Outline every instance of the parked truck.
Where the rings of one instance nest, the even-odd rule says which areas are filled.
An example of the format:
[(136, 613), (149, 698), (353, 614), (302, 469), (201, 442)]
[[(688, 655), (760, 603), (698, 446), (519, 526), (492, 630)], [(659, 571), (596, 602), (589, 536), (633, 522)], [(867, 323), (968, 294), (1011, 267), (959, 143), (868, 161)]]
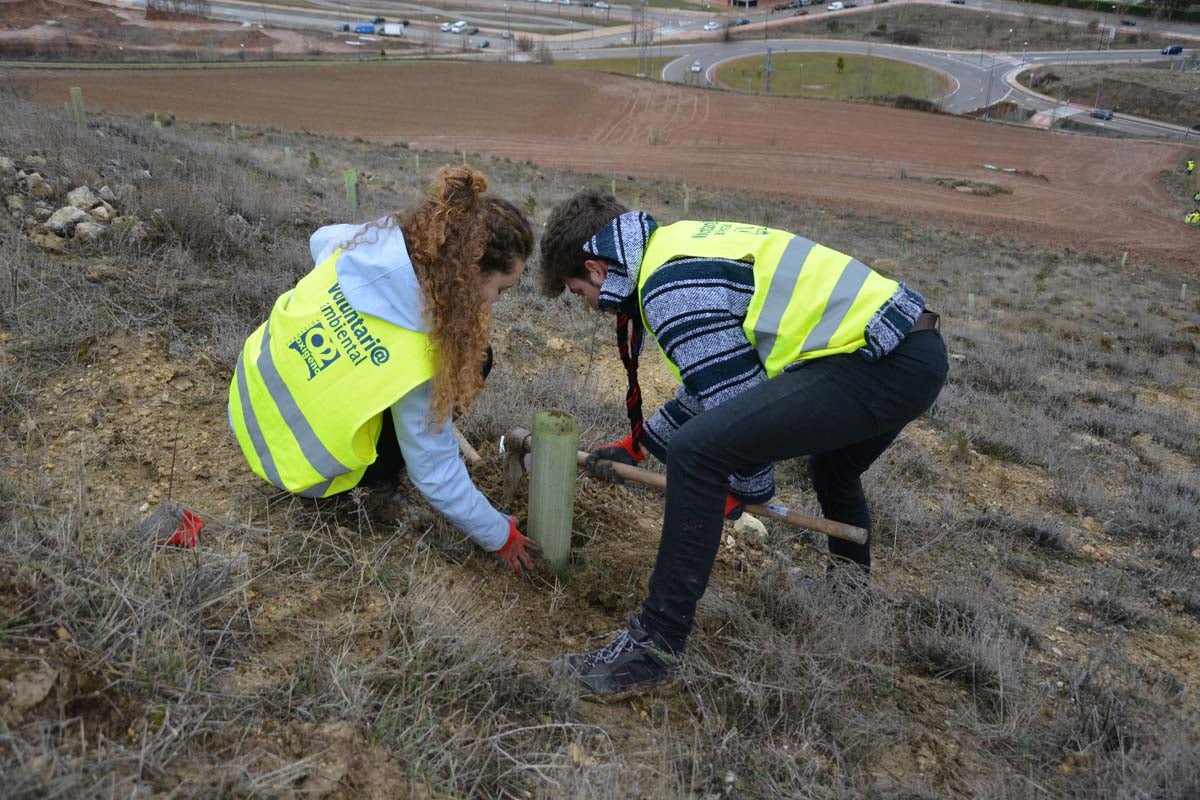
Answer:
[(401, 23), (395, 22), (397, 23), (384, 23), (379, 33), (384, 36), (403, 36), (404, 27)]
[(359, 34), (375, 34), (375, 25), (371, 22), (360, 22), (355, 25), (354, 29), (354, 33)]

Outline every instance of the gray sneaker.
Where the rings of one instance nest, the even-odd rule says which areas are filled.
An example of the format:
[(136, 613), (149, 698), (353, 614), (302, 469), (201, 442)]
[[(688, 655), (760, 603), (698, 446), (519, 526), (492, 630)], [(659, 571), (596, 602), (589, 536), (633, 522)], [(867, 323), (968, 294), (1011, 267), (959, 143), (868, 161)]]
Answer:
[(551, 670), (557, 674), (574, 677), (582, 686), (584, 695), (604, 701), (613, 701), (650, 688), (673, 683), (681, 674), (682, 654), (677, 654), (660, 645), (642, 625), (637, 615), (631, 614), (624, 629), (615, 632), (611, 641), (603, 647), (586, 653), (561, 655), (551, 662)]

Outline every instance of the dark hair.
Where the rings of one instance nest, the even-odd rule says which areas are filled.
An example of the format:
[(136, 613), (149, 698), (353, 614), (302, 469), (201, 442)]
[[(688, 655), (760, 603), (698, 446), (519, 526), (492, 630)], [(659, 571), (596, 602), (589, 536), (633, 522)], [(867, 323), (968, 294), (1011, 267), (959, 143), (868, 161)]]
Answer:
[(587, 274), (584, 263), (589, 257), (583, 250), (584, 244), (613, 219), (628, 211), (612, 194), (598, 190), (583, 190), (555, 207), (549, 217), (540, 245), (541, 292), (547, 297), (557, 297), (566, 288), (566, 280), (573, 278), (586, 278)]
[(486, 195), (481, 198), (481, 209), (488, 232), (487, 244), (480, 264), (481, 273), (487, 274), (500, 272), (510, 274), (516, 261), (528, 259), (533, 251), (533, 234), (531, 226), (523, 212), (512, 203), (502, 198)]

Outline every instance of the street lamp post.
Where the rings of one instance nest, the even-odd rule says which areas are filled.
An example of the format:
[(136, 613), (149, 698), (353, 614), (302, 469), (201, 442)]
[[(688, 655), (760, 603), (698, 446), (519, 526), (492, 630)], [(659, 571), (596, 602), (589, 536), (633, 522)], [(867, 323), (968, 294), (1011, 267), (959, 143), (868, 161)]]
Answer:
[(1027, 41), (1023, 42), (1023, 46), (1021, 62), (1022, 67), (1026, 61), (1026, 55), (1028, 43)]
[(990, 94), (992, 86), (992, 82), (994, 71), (995, 59), (995, 55), (992, 53), (991, 62), (989, 69), (989, 74), (987, 90), (985, 100), (985, 119), (990, 120)]
[(1007, 56), (1010, 50), (1011, 40), (1014, 29), (1009, 29), (1008, 34), (1006, 38), (1006, 48), (1005, 52)]

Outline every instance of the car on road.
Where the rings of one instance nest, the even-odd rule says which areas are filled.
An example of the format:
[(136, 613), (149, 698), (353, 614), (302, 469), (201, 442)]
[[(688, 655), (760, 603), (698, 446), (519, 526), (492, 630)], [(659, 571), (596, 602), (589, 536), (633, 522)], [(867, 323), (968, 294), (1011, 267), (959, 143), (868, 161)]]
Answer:
[(608, 3), (603, 0), (597, 0), (594, 7), (600, 9), (609, 9), (610, 7), (609, 3)]
[(1096, 108), (1091, 111), (1090, 115), (1095, 118), (1102, 120), (1113, 120), (1113, 111), (1109, 109)]
[(442, 22), (439, 29), (443, 32), (450, 32), (452, 28), (452, 23), (448, 22)]
[(1129, 27), (1135, 27), (1137, 23), (1133, 20), (1129, 19), (1121, 19), (1120, 22), (1121, 25)]
[(339, 32), (348, 32), (351, 30), (351, 26), (347, 23), (343, 23), (338, 26), (336, 30)]
[(511, 31), (506, 30), (501, 33), (501, 38), (506, 40), (514, 38)]
[(485, 39), (478, 42), (478, 48), (481, 49), (488, 48), (490, 45), (490, 40)]
[(806, 9), (801, 9), (795, 12), (794, 12), (793, 16), (804, 16), (809, 14), (809, 11)]
[(468, 23), (464, 21), (460, 20), (450, 26), (450, 32), (456, 34), (461, 34), (467, 29)]
[(856, 8), (858, 4), (852, 1), (848, 1), (843, 4), (845, 8), (849, 9), (850, 8)]
[(386, 22), (385, 18), (381, 16), (377, 16), (372, 20), (373, 24), (380, 25), (384, 24)]
[(703, 25), (703, 30), (708, 31), (716, 30), (720, 27), (718, 22), (715, 20), (710, 20)]
[(843, 2), (837, 1), (830, 3), (825, 7), (827, 11), (834, 11), (841, 10), (845, 8)]
[(690, 72), (694, 73), (698, 73), (702, 72), (703, 68), (702, 62), (700, 60), (696, 60), (691, 63), (690, 68)]
[(1179, 44), (1174, 44), (1163, 48), (1160, 54), (1173, 55), (1181, 54), (1183, 50), (1183, 46)]
[(748, 25), (751, 21), (747, 18), (739, 18), (732, 22), (732, 26), (741, 26)]
[(966, 0), (950, 0), (948, 1), (952, 4), (960, 5), (964, 5), (966, 4)]
[(479, 28), (475, 26), (471, 26), (466, 28), (464, 32), (468, 35), (474, 35), (479, 33)]

